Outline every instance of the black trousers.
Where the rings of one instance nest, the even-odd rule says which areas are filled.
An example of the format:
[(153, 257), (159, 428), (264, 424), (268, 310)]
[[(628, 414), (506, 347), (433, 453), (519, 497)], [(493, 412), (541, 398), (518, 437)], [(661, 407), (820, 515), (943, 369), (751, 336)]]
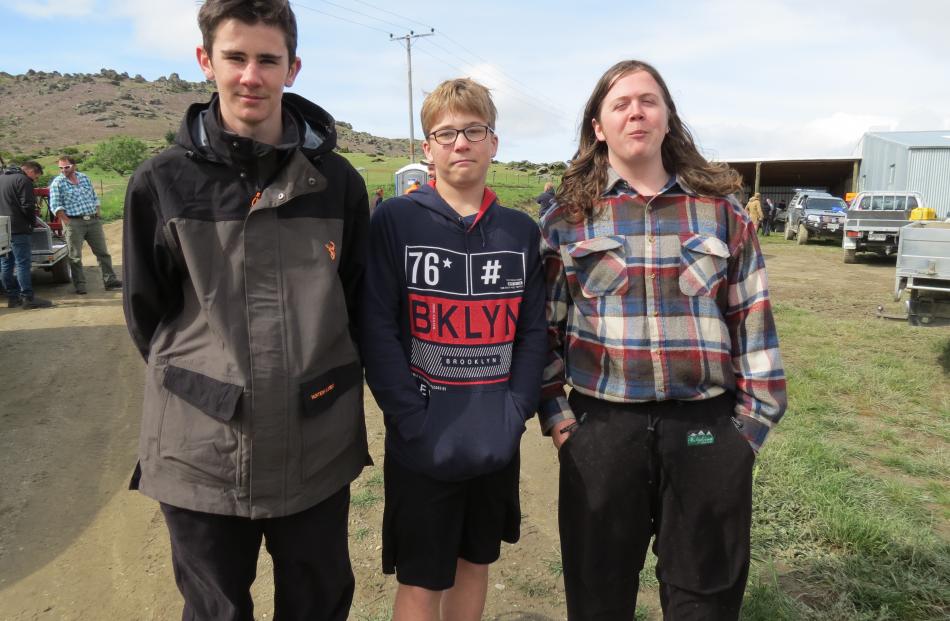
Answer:
[(666, 401), (641, 404), (617, 404), (587, 397), (574, 391), (569, 399), (575, 414), (584, 420), (560, 449), (559, 522), (568, 613), (570, 621), (590, 620), (611, 621), (634, 620), (639, 580), (649, 542), (653, 535), (662, 608), (665, 620), (738, 620), (750, 563), (751, 487), (754, 453), (732, 420), (735, 397), (729, 394), (699, 402)]
[(255, 578), (257, 561), (262, 537), (273, 560), (275, 589), (275, 621), (345, 621), (351, 605), (355, 583), (348, 552), (347, 527), (350, 494), (348, 485), (323, 502), (305, 511), (285, 517), (255, 520), (240, 517), (209, 514), (178, 508), (165, 504), (161, 506), (171, 538), (173, 568), (177, 585), (185, 600), (182, 621), (254, 621), (253, 604), (249, 589)]

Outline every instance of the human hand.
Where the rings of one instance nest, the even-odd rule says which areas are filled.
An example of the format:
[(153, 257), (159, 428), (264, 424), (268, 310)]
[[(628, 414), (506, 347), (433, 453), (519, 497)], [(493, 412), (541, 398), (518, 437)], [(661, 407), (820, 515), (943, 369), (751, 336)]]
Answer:
[(569, 418), (558, 422), (552, 427), (551, 432), (552, 440), (556, 449), (560, 450), (561, 447), (567, 440), (576, 428), (577, 422), (574, 418)]

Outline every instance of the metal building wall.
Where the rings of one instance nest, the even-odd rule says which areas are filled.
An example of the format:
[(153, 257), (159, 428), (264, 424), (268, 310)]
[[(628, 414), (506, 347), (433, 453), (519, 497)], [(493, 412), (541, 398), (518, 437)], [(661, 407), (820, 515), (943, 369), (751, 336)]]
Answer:
[(915, 148), (910, 150), (908, 161), (908, 172), (906, 185), (900, 189), (921, 192), (926, 206), (934, 208), (937, 212), (938, 218), (943, 219), (950, 215), (950, 149), (926, 148)]
[[(868, 134), (864, 138), (862, 152), (862, 160), (859, 174), (858, 187), (860, 191), (904, 190), (907, 178), (908, 147)], [(891, 166), (894, 166), (894, 176), (891, 180)]]

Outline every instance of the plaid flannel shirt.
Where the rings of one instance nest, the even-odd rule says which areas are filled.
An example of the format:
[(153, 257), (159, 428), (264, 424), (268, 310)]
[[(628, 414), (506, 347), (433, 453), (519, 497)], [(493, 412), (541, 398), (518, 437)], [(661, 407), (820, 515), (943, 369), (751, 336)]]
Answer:
[(736, 395), (735, 413), (737, 426), (756, 451), (786, 410), (785, 379), (768, 292), (765, 265), (751, 220), (734, 198), (699, 196), (675, 177), (653, 198), (641, 196), (611, 169), (600, 215), (576, 223), (567, 222), (564, 209), (555, 204), (542, 220), (542, 249), (547, 289), (547, 311), (550, 353), (544, 375), (539, 420), (546, 435), (557, 421), (573, 418), (564, 389), (566, 382), (583, 394), (609, 401), (626, 403), (667, 400), (702, 400), (730, 391)]
[(71, 217), (96, 214), (100, 203), (90, 179), (82, 173), (76, 172), (79, 183), (75, 185), (71, 183), (61, 174), (54, 178), (49, 187), (50, 193), (49, 200), (50, 208), (54, 214), (65, 209), (66, 215)]

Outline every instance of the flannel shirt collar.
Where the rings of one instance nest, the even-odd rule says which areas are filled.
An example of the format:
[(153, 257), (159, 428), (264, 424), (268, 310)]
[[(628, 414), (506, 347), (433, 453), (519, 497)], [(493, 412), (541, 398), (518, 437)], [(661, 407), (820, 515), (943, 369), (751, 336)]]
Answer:
[[(607, 172), (607, 179), (604, 191), (602, 193), (602, 197), (606, 197), (609, 195), (615, 195), (621, 191), (626, 190), (634, 194), (639, 194), (636, 189), (632, 188), (626, 180), (622, 177), (612, 167), (608, 167)], [(697, 195), (682, 179), (679, 175), (671, 175), (670, 179), (658, 193), (660, 195), (677, 188), (683, 193), (693, 196)]]

